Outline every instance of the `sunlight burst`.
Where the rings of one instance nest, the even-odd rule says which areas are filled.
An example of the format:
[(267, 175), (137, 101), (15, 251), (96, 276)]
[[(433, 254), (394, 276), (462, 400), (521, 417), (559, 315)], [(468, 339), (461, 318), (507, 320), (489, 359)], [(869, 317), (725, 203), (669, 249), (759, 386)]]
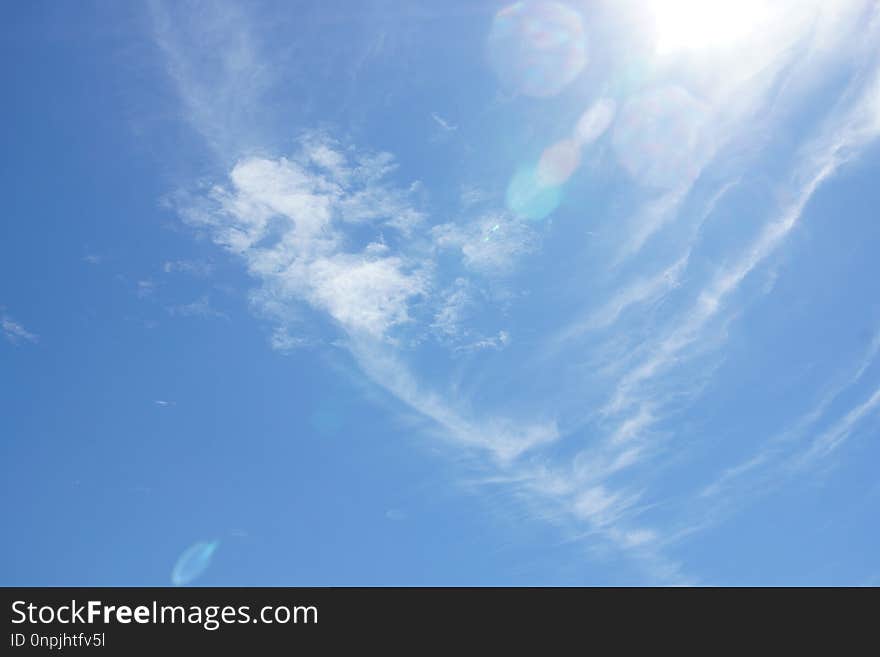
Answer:
[(656, 50), (661, 54), (712, 48), (725, 48), (741, 43), (761, 29), (768, 12), (766, 0), (662, 0), (651, 4), (657, 35)]

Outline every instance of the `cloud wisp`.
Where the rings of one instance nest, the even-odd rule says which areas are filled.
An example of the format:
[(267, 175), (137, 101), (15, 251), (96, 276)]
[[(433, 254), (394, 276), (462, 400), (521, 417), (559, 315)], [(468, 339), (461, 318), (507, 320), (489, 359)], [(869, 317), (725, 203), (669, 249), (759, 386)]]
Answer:
[[(274, 325), (270, 345), (283, 352), (327, 342), (343, 347), (367, 378), (390, 395), (404, 415), (418, 415), (421, 429), (456, 448), (478, 467), (482, 485), (501, 485), (537, 515), (571, 529), (572, 534), (600, 539), (633, 556), (662, 581), (692, 581), (662, 550), (680, 531), (647, 519), (661, 498), (656, 475), (671, 460), (685, 457), (665, 423), (698, 400), (723, 355), (729, 326), (750, 309), (742, 294), (747, 282), (772, 261), (801, 222), (815, 194), (880, 134), (880, 89), (875, 46), (863, 45), (855, 59), (862, 62), (837, 102), (792, 152), (787, 170), (773, 179), (774, 202), (756, 217), (745, 240), (728, 245), (718, 259), (703, 254), (703, 233), (747, 173), (731, 152), (757, 121), (765, 130), (750, 148), (759, 153), (788, 102), (803, 90), (808, 74), (797, 69), (798, 56), (839, 35), (780, 25), (786, 47), (762, 44), (767, 61), (722, 59), (728, 75), (719, 81), (699, 70), (679, 71), (675, 58), (666, 62), (670, 78), (619, 101), (604, 100), (582, 115), (576, 131), (585, 155), (604, 149), (638, 203), (610, 241), (604, 275), (587, 300), (517, 274), (541, 256), (551, 227), (491, 206), (482, 181), (455, 181), (461, 193), (452, 212), (427, 205), (423, 181), (406, 179), (394, 155), (359, 148), (325, 130), (302, 131), (292, 151), (273, 156), (257, 149), (246, 117), (275, 79), (258, 40), (230, 14), (211, 21), (209, 29), (235, 33), (232, 49), (204, 71), (190, 55), (180, 27), (157, 4), (155, 32), (192, 124), (219, 155), (227, 174), (195, 191), (179, 191), (169, 202), (185, 221), (241, 262), (256, 286), (250, 297), (255, 310)], [(880, 404), (880, 392), (872, 393), (811, 442), (779, 459), (773, 439), (746, 461), (725, 469), (719, 480), (692, 497), (713, 498), (753, 469), (789, 467), (798, 453), (803, 467), (838, 448)], [(550, 305), (541, 295), (549, 289), (564, 299), (574, 319), (541, 322)], [(831, 406), (828, 398), (802, 424), (813, 426)], [(430, 116), (443, 132), (464, 132), (438, 115)], [(191, 315), (210, 308), (205, 297), (191, 305)], [(208, 101), (211, 84), (228, 103)], [(170, 262), (165, 272), (191, 270)], [(667, 249), (671, 234), (685, 239)], [(876, 37), (876, 15), (867, 30)], [(587, 270), (571, 268), (573, 279)]]
[(0, 330), (2, 330), (3, 337), (10, 343), (14, 345), (18, 345), (24, 342), (35, 343), (39, 342), (39, 337), (35, 334), (28, 330), (21, 324), (4, 313), (0, 313)]

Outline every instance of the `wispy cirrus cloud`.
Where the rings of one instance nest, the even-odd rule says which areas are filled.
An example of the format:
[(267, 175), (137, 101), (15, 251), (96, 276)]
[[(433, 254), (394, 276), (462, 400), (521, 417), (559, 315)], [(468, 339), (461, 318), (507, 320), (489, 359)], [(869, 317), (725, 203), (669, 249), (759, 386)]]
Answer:
[(213, 263), (197, 260), (169, 260), (162, 263), (162, 271), (167, 274), (174, 273), (182, 273), (187, 274), (201, 278), (209, 277), (215, 269)]
[(808, 203), (819, 187), (832, 176), (864, 146), (880, 133), (878, 94), (880, 80), (875, 69), (867, 82), (858, 84), (838, 110), (829, 119), (820, 134), (801, 151), (792, 183), (791, 200), (778, 214), (767, 223), (738, 259), (716, 271), (708, 283), (699, 290), (692, 305), (673, 324), (672, 329), (655, 341), (649, 356), (639, 362), (622, 376), (606, 409), (607, 413), (618, 413), (640, 403), (639, 387), (665, 372), (669, 367), (680, 363), (688, 348), (700, 341), (703, 328), (724, 310), (726, 302), (748, 275), (778, 249), (800, 220)]
[[(685, 363), (704, 355), (706, 345), (717, 350), (725, 342), (708, 337), (717, 331), (713, 323), (744, 311), (731, 302), (742, 283), (779, 249), (801, 220), (815, 193), (880, 134), (880, 69), (868, 66), (858, 75), (811, 139), (799, 149), (785, 195), (789, 200), (772, 215), (738, 257), (715, 270), (708, 279), (691, 293), (692, 302), (669, 320), (667, 330), (659, 333), (641, 350), (645, 356), (636, 359), (617, 377), (613, 393), (603, 411), (607, 416), (616, 418), (612, 436), (629, 435), (647, 431), (664, 416), (663, 407), (673, 409), (682, 397), (681, 378), (675, 371), (685, 371)], [(782, 436), (772, 437), (749, 459), (726, 470), (718, 480), (702, 491), (702, 495), (715, 496), (723, 491), (743, 504), (751, 496), (733, 492), (730, 487), (748, 474), (752, 487), (758, 472), (765, 483), (791, 476), (793, 467), (802, 468), (829, 452), (849, 436), (857, 424), (875, 410), (879, 400), (876, 393), (852, 409), (804, 448), (801, 442), (806, 431), (823, 417), (842, 389), (854, 384), (874, 361), (877, 348), (875, 340), (864, 359), (857, 366), (855, 375), (842, 387), (829, 394), (811, 411)], [(630, 300), (633, 295), (625, 289), (620, 299)], [(876, 19), (871, 28), (876, 30)]]
[(873, 412), (878, 402), (876, 393), (840, 416), (825, 430), (816, 428), (832, 414), (832, 407), (840, 404), (841, 396), (863, 382), (866, 375), (878, 362), (877, 357), (880, 352), (880, 331), (874, 336), (864, 353), (846, 372), (828, 386), (811, 408), (782, 432), (763, 442), (747, 460), (725, 469), (715, 480), (700, 491), (700, 497), (716, 498), (725, 495), (728, 499), (743, 498), (742, 488), (767, 488), (770, 484), (778, 486), (816, 462), (819, 457), (826, 456), (852, 434), (858, 424)]
[[(503, 418), (476, 419), (455, 408), (455, 402), (432, 390), (412, 373), (397, 347), (410, 335), (420, 339), (431, 333), (429, 318), (448, 335), (458, 331), (455, 304), (464, 304), (463, 298), (435, 296), (433, 249), (429, 240), (423, 244), (405, 238), (411, 227), (400, 222), (399, 206), (405, 194), (383, 179), (390, 169), (387, 157), (351, 154), (336, 149), (334, 143), (309, 136), (294, 157), (276, 160), (248, 159), (236, 164), (230, 173), (228, 186), (215, 186), (193, 206), (185, 198), (177, 200), (179, 212), (195, 227), (208, 230), (216, 242), (242, 259), (251, 274), (262, 282), (264, 293), (254, 297), (258, 304), (265, 300), (264, 313), (278, 317), (284, 314), (277, 306), (304, 304), (328, 314), (345, 337), (351, 353), (371, 379), (436, 424), (456, 443), (486, 451), (504, 463), (534, 446), (554, 439), (559, 435), (552, 421), (525, 425)], [(370, 226), (372, 234), (355, 240), (345, 232), (353, 197), (358, 199), (361, 224)], [(503, 331), (462, 347), (477, 350), (503, 347), (510, 336)], [(493, 252), (476, 262), (490, 262), (493, 269), (509, 259), (518, 247), (486, 247)], [(285, 350), (299, 343), (298, 338), (291, 341), (284, 325), (273, 334), (273, 344)], [(404, 216), (420, 214), (411, 208)]]
[(244, 150), (259, 142), (265, 120), (254, 120), (256, 115), (265, 115), (259, 111), (261, 100), (273, 82), (273, 69), (265, 65), (266, 53), (262, 52), (259, 39), (254, 36), (251, 17), (241, 6), (231, 2), (170, 4), (159, 0), (152, 0), (149, 4), (154, 40), (162, 53), (171, 79), (174, 83), (185, 112), (184, 118), (204, 139), (210, 148), (222, 158), (236, 157)]
[(206, 318), (211, 317), (228, 319), (227, 315), (213, 307), (208, 296), (204, 295), (197, 300), (187, 303), (168, 306), (166, 309), (169, 314), (173, 316), (184, 317), (199, 317)]
[(17, 345), (26, 342), (35, 343), (39, 341), (39, 337), (35, 334), (28, 330), (21, 324), (0, 310), (0, 328), (5, 339), (13, 345)]
[(434, 111), (431, 115), (432, 120), (443, 130), (447, 132), (453, 132), (457, 130), (457, 126), (454, 125), (445, 119), (435, 112)]
[[(861, 42), (851, 47), (857, 71), (823, 121), (804, 133), (784, 173), (773, 172), (773, 201), (753, 220), (754, 231), (717, 254), (704, 255), (703, 233), (786, 117), (785, 113), (825, 61), (822, 48), (852, 33), (853, 23), (799, 20), (790, 25), (776, 22), (756, 36), (755, 57), (720, 57), (706, 63), (723, 71), (687, 66), (675, 58), (664, 60), (666, 79), (619, 102), (605, 101), (604, 110), (576, 129), (589, 136), (582, 148), (605, 152), (628, 182), (625, 190), (638, 200), (618, 231), (602, 225), (608, 251), (595, 257), (606, 268), (599, 280), (577, 282), (590, 269), (573, 265), (564, 291), (517, 277), (524, 263), (540, 258), (549, 228), (492, 205), (484, 184), (458, 182), (457, 208), (434, 212), (423, 200), (424, 182), (408, 180), (392, 154), (361, 149), (325, 130), (303, 131), (294, 147), (281, 156), (263, 153), (247, 119), (276, 76), (246, 19), (231, 12), (208, 22), (206, 35), (234, 33), (233, 48), (202, 67), (175, 22), (160, 8), (156, 13), (156, 34), (194, 126), (221, 155), (227, 173), (198, 190), (178, 194), (171, 202), (186, 222), (239, 260), (255, 282), (253, 308), (273, 323), (272, 346), (282, 352), (319, 343), (308, 321), (328, 321), (336, 338), (368, 378), (391, 395), (403, 412), (420, 417), (425, 431), (458, 448), (481, 467), (484, 485), (501, 485), (538, 516), (571, 528), (572, 534), (601, 539), (644, 562), (660, 581), (693, 581), (662, 551), (679, 529), (647, 519), (660, 498), (655, 473), (683, 452), (664, 423), (698, 400), (724, 350), (729, 325), (750, 308), (739, 292), (784, 247), (816, 193), (877, 136), (880, 129), (874, 15)], [(875, 392), (820, 435), (806, 453), (822, 455), (837, 446), (880, 404)], [(782, 463), (761, 452), (724, 472), (718, 491), (751, 469)], [(540, 297), (550, 291), (572, 308), (570, 318), (541, 321), (548, 312)], [(505, 303), (497, 303), (489, 288), (505, 285)], [(810, 3), (809, 16), (823, 14), (820, 4)], [(428, 369), (421, 349), (433, 349)], [(452, 125), (433, 114), (441, 130)]]
[(471, 219), (459, 224), (447, 223), (434, 226), (431, 230), (431, 236), (438, 249), (456, 251), (466, 268), (483, 274), (503, 274), (510, 271), (521, 257), (537, 247), (538, 233), (525, 222), (505, 213), (489, 213), (475, 220)]
[[(230, 173), (230, 187), (214, 186), (200, 208), (181, 207), (190, 224), (210, 230), (216, 242), (244, 259), (251, 274), (265, 281), (276, 297), (308, 303), (327, 312), (340, 326), (354, 333), (364, 333), (376, 338), (384, 338), (393, 327), (409, 322), (409, 300), (426, 292), (430, 275), (421, 261), (401, 253), (389, 253), (382, 231), (405, 233), (418, 213), (407, 206), (402, 222), (400, 208), (402, 193), (379, 183), (388, 166), (386, 158), (362, 158), (352, 164), (328, 142), (315, 141), (310, 136), (294, 159), (252, 158), (238, 162)], [(361, 244), (345, 235), (343, 226), (351, 221), (373, 225), (374, 237)]]

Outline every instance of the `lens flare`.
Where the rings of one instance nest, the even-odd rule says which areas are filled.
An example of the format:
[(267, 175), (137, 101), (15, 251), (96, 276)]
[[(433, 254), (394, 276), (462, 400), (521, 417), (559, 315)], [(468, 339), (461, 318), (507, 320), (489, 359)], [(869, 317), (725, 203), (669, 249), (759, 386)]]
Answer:
[(597, 101), (587, 110), (581, 116), (576, 126), (573, 138), (582, 146), (592, 143), (604, 133), (613, 119), (617, 107), (613, 100), (604, 98)]
[(586, 42), (582, 20), (578, 12), (560, 3), (543, 1), (539, 2), (518, 2), (499, 11), (495, 16), (488, 39), (488, 61), (503, 85), (514, 91), (533, 97), (547, 97), (556, 95), (576, 78), (587, 63)]
[(508, 209), (521, 219), (538, 220), (546, 218), (558, 207), (562, 197), (562, 188), (557, 185), (549, 185), (542, 182), (536, 166), (522, 168), (514, 175), (507, 189), (506, 200)]
[(580, 145), (572, 139), (564, 139), (545, 149), (539, 161), (537, 171), (537, 180), (539, 184), (546, 186), (556, 186), (561, 185), (568, 180), (580, 163), (581, 155)]
[(507, 192), (507, 206), (517, 217), (535, 220), (545, 218), (557, 208), (562, 199), (564, 186), (580, 165), (583, 151), (588, 145), (596, 140), (606, 131), (614, 116), (616, 107), (614, 101), (604, 98), (599, 100), (581, 116), (570, 137), (559, 140), (544, 150), (536, 166), (523, 168), (518, 171), (509, 184)]
[(706, 106), (680, 87), (673, 86), (651, 91), (630, 99), (623, 107), (616, 122), (612, 136), (612, 147), (619, 162), (632, 176), (645, 185), (657, 188), (669, 188), (692, 181), (712, 154), (714, 147), (707, 125), (709, 113)]
[(659, 55), (686, 50), (726, 48), (744, 41), (752, 35), (765, 30), (771, 4), (765, 0), (716, 0), (712, 2), (705, 0), (664, 0), (664, 2), (655, 2), (651, 6), (657, 33), (656, 49)]
[(173, 568), (171, 576), (172, 583), (176, 586), (183, 586), (190, 583), (202, 575), (209, 566), (213, 556), (219, 545), (219, 541), (212, 541), (208, 542), (198, 542), (184, 551)]

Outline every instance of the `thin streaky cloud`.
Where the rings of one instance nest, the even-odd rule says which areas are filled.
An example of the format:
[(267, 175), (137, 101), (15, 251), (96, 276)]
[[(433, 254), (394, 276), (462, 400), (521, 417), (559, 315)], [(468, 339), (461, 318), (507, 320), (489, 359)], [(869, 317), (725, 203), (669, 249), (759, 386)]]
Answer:
[(877, 388), (867, 400), (852, 409), (833, 426), (817, 437), (805, 452), (796, 459), (795, 465), (799, 468), (804, 468), (820, 459), (825, 458), (851, 436), (858, 424), (875, 411), (880, 404), (880, 388)]
[(214, 272), (214, 267), (213, 263), (197, 260), (170, 260), (164, 262), (161, 268), (163, 272), (167, 274), (176, 273), (188, 274), (196, 277), (205, 278), (210, 276)]
[(621, 380), (607, 408), (607, 412), (615, 412), (628, 406), (630, 394), (639, 383), (656, 375), (677, 360), (682, 351), (699, 339), (701, 330), (709, 320), (719, 313), (728, 297), (735, 291), (743, 280), (778, 248), (799, 222), (807, 205), (819, 187), (857, 154), (859, 149), (872, 141), (880, 131), (880, 84), (875, 70), (873, 77), (850, 104), (840, 109), (826, 125), (824, 132), (800, 153), (800, 164), (794, 177), (798, 187), (793, 195), (793, 200), (780, 212), (777, 218), (768, 223), (736, 263), (721, 269), (714, 275), (712, 282), (699, 292), (696, 301), (677, 326), (658, 343), (654, 356), (640, 363)]
[(452, 132), (457, 131), (458, 127), (442, 117), (435, 112), (431, 114), (431, 117), (436, 124), (443, 130), (447, 132)]
[[(880, 348), (880, 332), (876, 332), (865, 352), (859, 360), (854, 370), (844, 377), (823, 394), (817, 403), (786, 430), (765, 442), (754, 455), (738, 465), (725, 469), (719, 477), (700, 492), (702, 497), (709, 497), (724, 493), (731, 494), (730, 488), (740, 479), (761, 468), (782, 470), (784, 461), (796, 461), (800, 458), (794, 455), (803, 443), (805, 434), (815, 431), (816, 424), (828, 414), (829, 410), (844, 392), (851, 389), (860, 382), (871, 367), (875, 365)], [(776, 476), (768, 472), (767, 477)]]
[[(829, 114), (818, 135), (799, 150), (791, 180), (781, 190), (788, 199), (740, 253), (726, 254), (725, 264), (680, 291), (703, 225), (741, 177), (741, 171), (720, 181), (695, 222), (690, 214), (685, 246), (652, 270), (635, 267), (639, 257), (682, 221), (702, 176), (748, 126), (795, 61), (797, 49), (779, 48), (766, 66), (747, 61), (728, 79), (711, 80), (694, 99), (702, 138), (693, 144), (693, 166), (673, 185), (663, 178), (664, 191), (641, 192), (636, 211), (612, 254), (611, 269), (628, 275), (559, 332), (511, 340), (503, 322), (490, 325), (478, 297), (484, 288), (514, 277), (526, 259), (541, 252), (544, 227), (519, 220), (502, 209), (466, 212), (488, 198), (472, 191), (496, 187), (468, 183), (460, 197), (461, 215), (433, 217), (416, 203), (423, 182), (407, 182), (390, 153), (365, 153), (322, 132), (307, 132), (289, 156), (254, 155), (254, 142), (241, 113), (209, 107), (205, 92), (214, 73), (203, 77), (188, 57), (185, 41), (160, 9), (155, 29), (193, 124), (222, 157), (228, 176), (194, 197), (182, 195), (175, 206), (190, 225), (208, 232), (215, 243), (240, 259), (259, 287), (254, 306), (276, 324), (270, 343), (281, 352), (311, 344), (300, 323), (290, 320), (300, 306), (323, 313), (364, 375), (400, 403), (402, 416), (413, 411), (430, 425), (428, 432), (476, 457), (491, 480), (508, 486), (513, 495), (548, 518), (572, 520), (584, 535), (598, 536), (651, 565), (659, 576), (683, 581), (679, 566), (660, 553), (671, 532), (639, 522), (642, 513), (653, 505), (639, 476), (619, 478), (640, 465), (658, 463), (666, 438), (655, 428), (681, 398), (666, 388), (678, 366), (724, 344), (724, 331), (715, 326), (746, 310), (732, 301), (745, 280), (783, 246), (819, 188), (878, 134), (878, 95), (875, 71), (864, 71)], [(425, 376), (411, 357), (417, 347), (435, 340), (453, 354), (467, 352), (467, 359), (492, 358), (503, 346), (505, 356), (523, 343), (536, 345), (546, 367), (574, 355), (579, 338), (594, 333), (601, 344), (628, 317), (673, 295), (685, 304), (607, 372), (555, 397), (546, 391), (560, 389), (542, 381), (546, 413), (542, 416), (531, 409), (475, 407), (474, 396), (442, 373)], [(233, 59), (219, 59), (219, 97), (237, 94), (242, 105), (258, 105), (275, 72), (262, 64), (260, 44), (243, 21)], [(566, 404), (578, 404), (580, 394), (604, 395), (605, 405), (589, 412), (601, 421), (589, 435), (559, 421)], [(823, 445), (838, 445), (875, 406), (874, 396), (845, 417), (838, 432), (829, 431)], [(601, 121), (585, 122), (584, 134), (595, 140), (607, 127), (615, 134), (616, 105)], [(652, 163), (630, 162), (630, 175), (665, 173)], [(240, 79), (238, 72), (253, 67), (261, 73), (252, 83)], [(446, 132), (458, 128), (434, 112), (431, 120)], [(228, 17), (216, 22), (221, 30), (238, 30)], [(571, 351), (561, 355), (545, 348), (548, 341)], [(743, 471), (766, 462), (759, 455), (743, 466)], [(638, 341), (633, 335), (622, 335), (624, 348)], [(473, 387), (491, 377), (491, 373), (472, 378)], [(450, 276), (439, 263), (456, 262)], [(474, 325), (479, 310), (484, 324)]]
[(28, 330), (21, 324), (5, 314), (0, 314), (0, 328), (5, 339), (12, 344), (16, 345), (24, 342), (37, 343), (40, 337)]
[(228, 319), (228, 315), (216, 309), (211, 303), (209, 296), (204, 295), (193, 301), (188, 303), (169, 306), (166, 309), (170, 315), (180, 317), (194, 317), (211, 318), (209, 317)]
[(168, 3), (161, 0), (153, 0), (149, 3), (154, 39), (164, 55), (169, 75), (174, 82), (185, 109), (184, 119), (202, 136), (207, 144), (224, 161), (237, 156), (248, 145), (252, 146), (261, 130), (259, 122), (252, 120), (253, 113), (273, 81), (273, 71), (264, 65), (264, 58), (257, 40), (253, 35), (249, 17), (240, 5), (222, 0), (200, 6), (198, 11), (186, 11), (182, 3)]

